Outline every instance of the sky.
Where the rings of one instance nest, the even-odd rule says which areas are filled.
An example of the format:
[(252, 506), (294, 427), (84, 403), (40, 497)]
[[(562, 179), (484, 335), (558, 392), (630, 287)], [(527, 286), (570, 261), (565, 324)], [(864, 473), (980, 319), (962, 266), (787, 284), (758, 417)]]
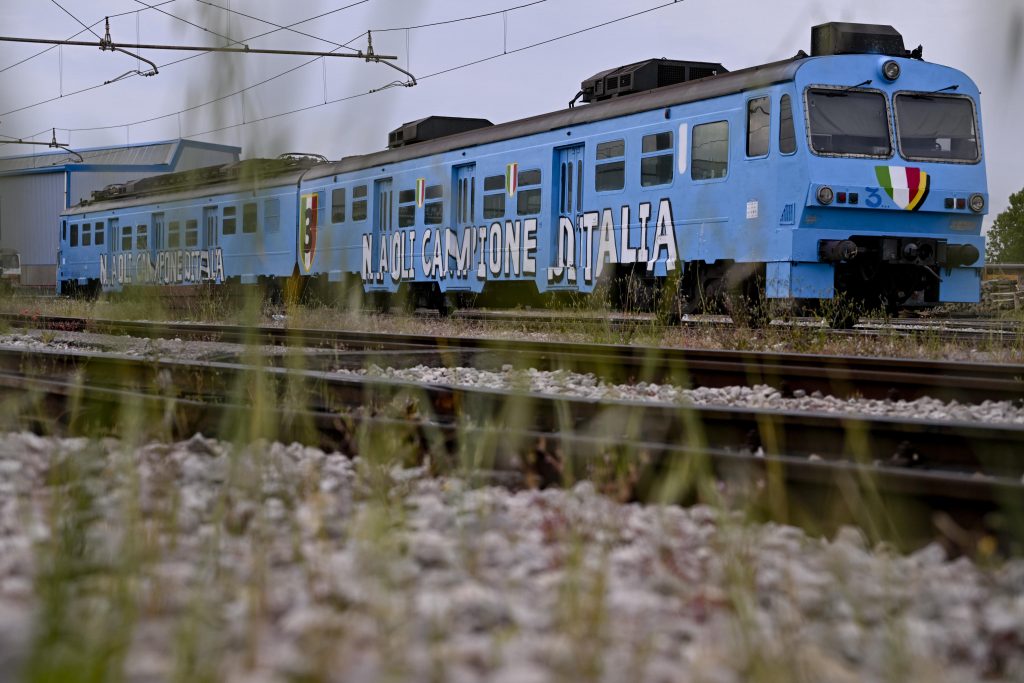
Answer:
[[(292, 152), (314, 152), (332, 159), (384, 149), (388, 132), (402, 123), (433, 114), (485, 118), (497, 123), (564, 108), (584, 79), (604, 69), (653, 57), (719, 62), (732, 70), (792, 57), (799, 49), (810, 50), (810, 26), (830, 20), (890, 24), (902, 33), (908, 49), (923, 44), (925, 60), (959, 68), (975, 80), (982, 93), (983, 132), (991, 199), (988, 223), (1024, 185), (1024, 0), (678, 0), (331, 0), (0, 0), (0, 35), (39, 38), (98, 40), (83, 28), (109, 16), (113, 42), (207, 46), (239, 41), (251, 48), (350, 52), (339, 44), (366, 51), (369, 28), (376, 53), (396, 56), (395, 63), (418, 78), (416, 87), (385, 86), (407, 80), (402, 72), (360, 59), (241, 54), (209, 54), (147, 50), (140, 55), (157, 63), (160, 73), (149, 78), (130, 73), (149, 66), (129, 56), (88, 47), (60, 47), (0, 42), (0, 137), (48, 141), (55, 127), (58, 141), (77, 149), (184, 137), (241, 146), (245, 158)], [(46, 149), (0, 144), (3, 156)], [(276, 29), (317, 16), (288, 30)], [(101, 22), (92, 29), (102, 37), (105, 28)]]

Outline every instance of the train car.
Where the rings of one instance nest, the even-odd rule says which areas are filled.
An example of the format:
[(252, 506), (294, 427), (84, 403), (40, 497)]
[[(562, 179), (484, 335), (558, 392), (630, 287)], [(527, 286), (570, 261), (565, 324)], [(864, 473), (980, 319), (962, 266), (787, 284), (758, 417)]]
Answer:
[(232, 281), (242, 284), (275, 283), (294, 274), (296, 259), (296, 188), (300, 174), (316, 162), (305, 157), (287, 157), (278, 159), (257, 159), (148, 178), (126, 185), (115, 185), (95, 194), (91, 200), (63, 212), (58, 263), (58, 288), (64, 293), (118, 291), (130, 285), (182, 286), (206, 284), (219, 285)]
[[(593, 294), (604, 283), (632, 282), (670, 302), (670, 313), (684, 313), (709, 300), (731, 304), (733, 315), (760, 308), (764, 300), (820, 301), (841, 297), (851, 304), (835, 322), (849, 323), (862, 307), (978, 301), (984, 243), (980, 231), (988, 203), (977, 86), (959, 70), (922, 61), (922, 50), (906, 51), (901, 35), (889, 26), (832, 23), (813, 27), (811, 54), (731, 73), (717, 64), (652, 60), (600, 73), (582, 84), (580, 106), (496, 126), (484, 120), (429, 117), (392, 131), (387, 151), (312, 166), (282, 181), (282, 194), (293, 192), (295, 249), (292, 263), (281, 253), (270, 276), (280, 276), (292, 264), (298, 277), (327, 282), (355, 279), (364, 291), (384, 295), (405, 291), (410, 300), (442, 306), (453, 293), (520, 292)], [(68, 211), (66, 223), (84, 215), (81, 208)], [(140, 200), (138, 212), (157, 213)]]

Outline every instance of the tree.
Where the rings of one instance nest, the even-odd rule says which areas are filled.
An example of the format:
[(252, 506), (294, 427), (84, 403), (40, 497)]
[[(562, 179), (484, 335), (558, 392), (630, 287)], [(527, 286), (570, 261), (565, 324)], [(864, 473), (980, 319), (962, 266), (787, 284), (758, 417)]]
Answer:
[(1024, 188), (1010, 196), (1010, 204), (1008, 208), (997, 216), (987, 236), (986, 262), (1013, 263), (1024, 263)]

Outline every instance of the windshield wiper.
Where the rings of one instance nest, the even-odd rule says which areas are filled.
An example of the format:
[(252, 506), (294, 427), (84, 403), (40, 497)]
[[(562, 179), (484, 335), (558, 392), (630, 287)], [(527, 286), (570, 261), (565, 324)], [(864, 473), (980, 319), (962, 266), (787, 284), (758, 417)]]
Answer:
[(928, 96), (946, 91), (954, 91), (959, 89), (959, 85), (956, 84), (925, 93), (921, 93), (910, 95), (917, 99), (927, 99)]
[(826, 96), (831, 97), (840, 97), (845, 96), (852, 90), (871, 84), (873, 80), (869, 79), (860, 83), (846, 87), (840, 90), (832, 91), (825, 91)]

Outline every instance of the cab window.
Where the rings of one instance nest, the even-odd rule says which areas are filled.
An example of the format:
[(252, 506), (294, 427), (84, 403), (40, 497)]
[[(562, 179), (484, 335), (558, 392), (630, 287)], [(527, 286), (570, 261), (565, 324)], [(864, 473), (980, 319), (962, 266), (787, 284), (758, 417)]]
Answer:
[(747, 140), (746, 153), (747, 157), (762, 157), (767, 155), (769, 151), (770, 115), (770, 100), (767, 96), (748, 100), (747, 107)]
[(859, 156), (886, 158), (892, 154), (888, 113), (885, 96), (881, 92), (841, 89), (809, 89), (807, 95), (807, 101), (812, 151), (820, 155)]

